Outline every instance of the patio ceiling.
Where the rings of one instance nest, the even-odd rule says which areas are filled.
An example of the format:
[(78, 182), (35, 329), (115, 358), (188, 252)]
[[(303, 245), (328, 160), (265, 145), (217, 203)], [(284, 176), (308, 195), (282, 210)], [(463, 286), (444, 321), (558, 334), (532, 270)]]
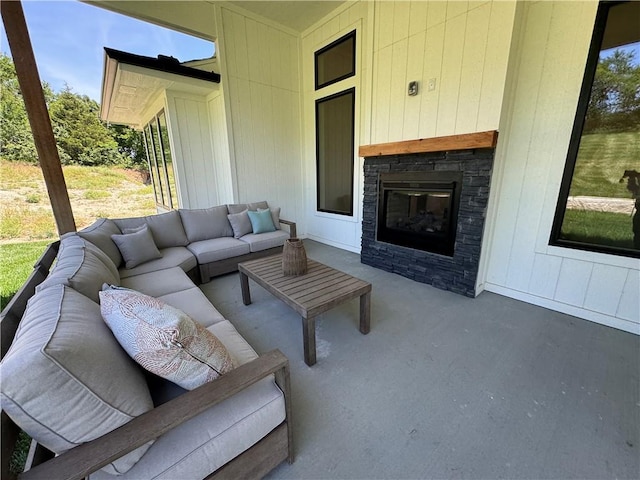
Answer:
[(346, 1), (250, 1), (236, 0), (229, 2), (254, 13), (300, 32), (303, 31), (341, 5)]

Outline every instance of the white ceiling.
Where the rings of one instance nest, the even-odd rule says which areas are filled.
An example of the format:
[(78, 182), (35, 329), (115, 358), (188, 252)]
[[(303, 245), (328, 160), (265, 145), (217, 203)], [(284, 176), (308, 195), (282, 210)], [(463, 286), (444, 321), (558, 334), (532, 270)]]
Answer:
[(314, 23), (325, 16), (345, 2), (346, 1), (289, 0), (291, 1), (275, 1), (265, 0), (261, 1), (245, 0), (236, 0), (229, 2), (285, 26), (300, 32), (304, 31)]

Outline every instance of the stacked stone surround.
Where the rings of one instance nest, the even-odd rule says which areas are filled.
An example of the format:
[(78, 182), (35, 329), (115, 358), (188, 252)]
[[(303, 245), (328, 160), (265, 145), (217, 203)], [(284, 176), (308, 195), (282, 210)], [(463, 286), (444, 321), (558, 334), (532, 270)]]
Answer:
[[(394, 155), (365, 158), (361, 262), (439, 288), (471, 297), (476, 295), (475, 287), (480, 257), (482, 238), (495, 149), (480, 149), (430, 153)], [(463, 171), (463, 176), (454, 253), (452, 257), (376, 241), (379, 177), (381, 173), (427, 172), (429, 171)]]

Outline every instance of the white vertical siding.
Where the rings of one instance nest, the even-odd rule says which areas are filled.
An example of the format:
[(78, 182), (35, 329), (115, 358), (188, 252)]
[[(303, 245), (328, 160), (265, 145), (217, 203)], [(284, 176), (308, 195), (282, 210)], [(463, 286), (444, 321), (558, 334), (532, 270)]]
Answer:
[[(352, 251), (359, 251), (361, 242), (362, 200), (363, 178), (363, 160), (356, 155), (359, 144), (368, 143), (370, 124), (370, 71), (369, 67), (373, 41), (369, 26), (369, 17), (372, 7), (370, 3), (363, 1), (339, 7), (333, 15), (316, 24), (302, 34), (301, 53), (303, 102), (304, 168), (304, 198), (306, 225), (304, 233), (311, 238)], [(354, 216), (336, 215), (316, 211), (316, 163), (315, 140), (315, 100), (351, 88), (356, 87), (354, 165), (353, 193), (354, 199)], [(314, 74), (314, 52), (356, 29), (356, 75), (320, 90), (315, 91)], [(396, 58), (399, 74), (403, 78), (392, 80), (391, 68), (386, 69), (384, 82), (389, 84), (393, 81), (403, 82), (407, 65), (407, 44), (406, 33), (409, 27), (409, 15), (393, 23), (384, 26), (390, 46), (394, 35), (394, 29), (405, 37), (404, 47), (398, 50)], [(402, 129), (402, 122), (397, 122), (396, 127)], [(403, 115), (401, 110), (391, 113)], [(392, 10), (394, 4), (388, 1)]]
[[(493, 1), (476, 2), (456, 1), (447, 2), (414, 0), (399, 2), (375, 2), (372, 111), (371, 120), (372, 144), (498, 129), (515, 8), (515, 2)], [(419, 94), (415, 97), (407, 97), (407, 86), (410, 81), (419, 81)], [(435, 79), (435, 89), (429, 90), (430, 79)]]
[(216, 186), (216, 174), (213, 160), (214, 156), (211, 139), (212, 126), (209, 119), (207, 103), (204, 97), (173, 91), (166, 91), (167, 118), (170, 128), (178, 188), (180, 197), (180, 208), (204, 208), (221, 203)]
[(236, 190), (233, 201), (244, 202), (266, 200), (271, 204), (282, 208), (282, 217), (303, 223), (301, 206), (302, 190), (301, 137), (298, 38), (290, 33), (267, 21), (263, 21), (229, 6), (219, 7), (222, 36), (220, 47), (223, 81), (227, 98), (227, 117), (230, 121), (231, 151), (230, 166)]
[(598, 2), (557, 2), (525, 3), (518, 8), (517, 46), (509, 66), (509, 81), (505, 95), (492, 189), (493, 200), (487, 226), (487, 247), (482, 253), (488, 257), (485, 289), (629, 331), (640, 333), (640, 303), (639, 296), (640, 260), (548, 246), (548, 242), (561, 180)]
[(228, 136), (224, 108), (224, 101), (222, 92), (217, 92), (207, 98), (207, 102), (211, 129), (210, 135), (212, 146), (214, 171), (215, 177), (215, 188), (217, 192), (218, 204), (233, 203), (233, 181), (229, 153)]

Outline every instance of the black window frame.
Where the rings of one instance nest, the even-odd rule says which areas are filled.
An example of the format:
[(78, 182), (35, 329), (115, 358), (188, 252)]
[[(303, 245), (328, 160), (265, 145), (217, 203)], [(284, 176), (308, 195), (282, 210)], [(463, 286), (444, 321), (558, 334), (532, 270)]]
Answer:
[(614, 6), (626, 3), (626, 1), (601, 1), (598, 7), (579, 97), (567, 154), (549, 241), (548, 245), (628, 257), (640, 258), (640, 251), (633, 249), (581, 242), (560, 238), (561, 230), (564, 220), (567, 202), (574, 173), (591, 95), (603, 39), (608, 19), (609, 10)]
[[(356, 68), (356, 30), (354, 30), (327, 45), (314, 53), (314, 77), (315, 91), (341, 81), (349, 77), (355, 76)], [(318, 60), (321, 55), (344, 42), (345, 42), (352, 38), (353, 39), (351, 71), (350, 72), (323, 83), (319, 83), (318, 72)]]
[[(355, 169), (353, 152), (355, 148), (355, 122), (356, 88), (352, 87), (330, 95), (320, 98), (315, 101), (315, 118), (316, 160), (316, 210), (320, 212), (353, 217), (354, 211), (354, 189)], [(319, 104), (348, 94), (352, 95), (351, 109), (353, 118), (350, 135), (351, 143), (350, 147), (352, 152), (351, 159), (350, 192), (351, 201), (348, 212), (325, 209), (320, 208), (320, 165), (319, 158), (320, 154), (319, 129), (318, 115), (319, 111)]]

